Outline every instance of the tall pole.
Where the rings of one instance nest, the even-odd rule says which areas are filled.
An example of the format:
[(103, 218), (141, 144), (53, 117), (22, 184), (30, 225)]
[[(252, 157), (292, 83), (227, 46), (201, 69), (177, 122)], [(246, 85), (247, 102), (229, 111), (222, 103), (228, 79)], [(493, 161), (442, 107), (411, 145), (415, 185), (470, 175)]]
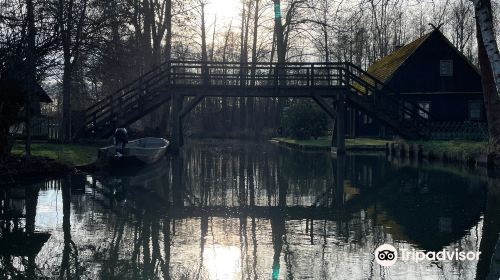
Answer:
[(336, 150), (337, 154), (345, 154), (345, 93), (343, 92), (338, 95), (337, 100), (338, 100), (337, 105), (337, 117), (336, 122), (337, 128), (337, 132), (336, 139), (337, 137), (336, 146)]
[(172, 128), (171, 143), (170, 150), (175, 153), (177, 153), (183, 144), (182, 125), (182, 118), (180, 114), (183, 104), (183, 96), (177, 94), (173, 94), (172, 99)]

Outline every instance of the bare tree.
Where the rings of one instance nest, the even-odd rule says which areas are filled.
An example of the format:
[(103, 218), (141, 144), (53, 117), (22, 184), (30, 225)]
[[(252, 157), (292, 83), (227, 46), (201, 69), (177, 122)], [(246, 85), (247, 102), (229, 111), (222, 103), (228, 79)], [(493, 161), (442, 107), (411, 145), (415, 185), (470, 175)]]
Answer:
[(455, 46), (464, 54), (466, 47), (469, 43), (474, 31), (474, 24), (472, 16), (473, 12), (473, 7), (469, 1), (464, 0), (460, 0), (453, 4), (452, 9), (451, 19), (452, 33), (452, 41)]
[(86, 24), (87, 16), (88, 0), (82, 0), (75, 2), (75, 0), (58, 0), (57, 15), (58, 26), (60, 34), (63, 53), (63, 95), (63, 119), (62, 123), (63, 135), (63, 141), (67, 142), (71, 141), (72, 134), (71, 127), (71, 96), (74, 67), (79, 60), (84, 38), (84, 25)]
[(486, 113), (488, 121), (490, 152), (488, 156), (488, 162), (495, 166), (499, 166), (500, 162), (500, 101), (498, 96), (498, 92), (500, 88), (500, 57), (493, 27), (493, 22), (491, 4), (490, 0), (470, 0), (474, 3), (477, 29), (478, 53), (482, 77), (483, 91)]
[[(35, 54), (36, 30), (35, 25), (34, 4), (32, 0), (26, 0), (27, 12), (27, 24), (28, 28), (27, 41), (26, 56), (27, 64), (29, 68), (29, 72), (30, 80), (35, 81), (36, 79), (36, 63)], [(35, 101), (30, 91), (27, 95), (27, 104), (25, 107), (26, 117), (25, 115), (26, 133), (26, 139), (25, 148), (26, 156), (28, 159), (31, 155), (31, 114), (32, 102)]]

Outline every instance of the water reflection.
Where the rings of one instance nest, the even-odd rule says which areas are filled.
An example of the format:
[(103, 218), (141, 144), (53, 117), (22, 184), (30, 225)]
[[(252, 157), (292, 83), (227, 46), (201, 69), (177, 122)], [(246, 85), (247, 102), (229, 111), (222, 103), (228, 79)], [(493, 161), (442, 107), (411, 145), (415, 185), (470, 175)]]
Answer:
[[(417, 279), (483, 279), (490, 273), (491, 259), (496, 256), (494, 248), (500, 231), (499, 212), (500, 183), (496, 179), (478, 175), (465, 170), (440, 166), (422, 166), (391, 161), (380, 155), (351, 155), (335, 158), (327, 154), (298, 152), (262, 143), (228, 143), (215, 145), (200, 143), (189, 145), (183, 153), (140, 171), (96, 177), (78, 174), (32, 186), (20, 187), (28, 194), (22, 203), (12, 200), (11, 189), (2, 189), (2, 236), (0, 243), (10, 236), (6, 233), (19, 227), (31, 241), (34, 233), (46, 233), (47, 239), (38, 246), (20, 246), (22, 250), (37, 249), (29, 254), (2, 250), (0, 278), (123, 279)], [(374, 262), (373, 250), (382, 243), (390, 243), (399, 248), (430, 250), (481, 250), (483, 258), (478, 262), (441, 261), (437, 262), (400, 262), (386, 270)], [(7, 214), (11, 208), (24, 213), (14, 222)]]

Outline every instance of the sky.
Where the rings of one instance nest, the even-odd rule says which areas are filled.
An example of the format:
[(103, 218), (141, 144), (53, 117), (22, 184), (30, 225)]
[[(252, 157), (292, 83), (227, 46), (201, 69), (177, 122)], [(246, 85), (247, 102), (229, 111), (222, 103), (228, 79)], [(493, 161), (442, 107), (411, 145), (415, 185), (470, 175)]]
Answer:
[(217, 13), (217, 18), (218, 26), (220, 22), (223, 26), (224, 25), (230, 22), (232, 18), (239, 19), (241, 11), (241, 7), (240, 1), (236, 0), (211, 0), (207, 6), (207, 16), (209, 17), (208, 22), (212, 22), (215, 15)]

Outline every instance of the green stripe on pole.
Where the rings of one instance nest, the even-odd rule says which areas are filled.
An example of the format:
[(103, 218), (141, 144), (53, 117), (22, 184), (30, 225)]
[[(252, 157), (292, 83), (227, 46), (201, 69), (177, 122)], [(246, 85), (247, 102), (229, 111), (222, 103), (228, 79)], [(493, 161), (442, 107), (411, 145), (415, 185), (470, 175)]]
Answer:
[(281, 17), (281, 12), (280, 3), (275, 3), (274, 6), (275, 13), (275, 17), (276, 19), (280, 19)]

